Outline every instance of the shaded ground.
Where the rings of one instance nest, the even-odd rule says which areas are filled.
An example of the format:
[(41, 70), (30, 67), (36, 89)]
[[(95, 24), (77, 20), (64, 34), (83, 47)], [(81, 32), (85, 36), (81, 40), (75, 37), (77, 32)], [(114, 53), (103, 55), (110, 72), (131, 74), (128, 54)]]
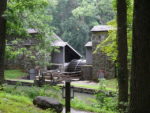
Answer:
[(102, 84), (105, 85), (106, 90), (113, 91), (117, 91), (117, 86), (118, 88), (117, 81), (114, 77), (114, 79), (101, 81), (100, 83), (95, 82), (91, 81), (85, 81), (87, 80), (82, 81), (84, 80), (80, 81), (82, 80), (78, 81), (72, 81), (71, 84), (72, 86), (77, 87), (85, 88), (90, 89), (95, 89), (95, 90), (99, 89), (99, 88)]
[[(33, 84), (33, 80), (28, 80), (21, 78), (27, 75), (27, 73), (25, 73), (20, 70), (5, 70), (5, 78), (8, 79), (13, 79), (19, 81), (23, 81), (32, 82)], [(100, 85), (100, 84), (95, 82), (89, 81), (81, 81), (78, 79), (73, 79), (75, 80), (71, 82), (71, 85), (75, 87), (87, 88), (92, 89), (98, 89)], [(106, 90), (113, 91), (117, 91), (117, 81), (116, 79), (112, 79), (110, 80), (105, 80), (104, 82), (106, 89)], [(64, 85), (64, 80), (62, 84), (61, 82), (61, 85)]]
[[(105, 102), (109, 103), (110, 101), (110, 104), (106, 104), (107, 107), (112, 109), (107, 110), (106, 108), (99, 109), (99, 107), (97, 107), (98, 104), (96, 100), (94, 95), (92, 95), (81, 93), (75, 93), (75, 97), (72, 101), (72, 107), (76, 109), (81, 109), (79, 110), (75, 110), (73, 109), (71, 113), (73, 112), (74, 113), (87, 113), (96, 112), (107, 111), (106, 113), (108, 112), (109, 113), (115, 109), (115, 102), (116, 102), (115, 98), (110, 100), (110, 98), (107, 98), (107, 101)], [(16, 85), (14, 85), (13, 88), (14, 89), (15, 88), (13, 92), (12, 89), (6, 88), (7, 92), (12, 92), (13, 94), (16, 92), (14, 92), (15, 90), (18, 90), (16, 94), (22, 94), (26, 95), (25, 94), (29, 95), (29, 97), (33, 98), (33, 96), (37, 96), (41, 95), (42, 97), (42, 95), (46, 96), (45, 94), (46, 94), (50, 91), (46, 91), (47, 88), (51, 88), (50, 89), (52, 88), (48, 86), (45, 86), (42, 88), (37, 87), (35, 88), (33, 87), (21, 86), (17, 86), (18, 87), (16, 89)], [(95, 83), (86, 81), (83, 82), (79, 81), (75, 81), (77, 82), (72, 82), (76, 84), (91, 86), (88, 84), (94, 85), (92, 86), (96, 85)], [(19, 80), (22, 84), (23, 82), (27, 83), (30, 83), (31, 85), (32, 86), (33, 84), (33, 80)], [(20, 87), (22, 87), (21, 90), (20, 89), (19, 91)], [(49, 93), (47, 96), (50, 96)], [(91, 111), (92, 112), (87, 112), (87, 111)], [(18, 81), (17, 79), (14, 81)], [(38, 88), (39, 90), (39, 91), (36, 89)], [(15, 80), (10, 80), (13, 81)], [(56, 93), (58, 94), (57, 91)], [(84, 110), (86, 111), (81, 111)], [(31, 88), (33, 89), (30, 89)], [(47, 93), (44, 93), (45, 92)]]
[(52, 111), (48, 110), (44, 110), (40, 109), (33, 105), (31, 99), (27, 98), (29, 97), (15, 95), (7, 93), (1, 91), (0, 94), (0, 113), (55, 113)]
[[(71, 113), (93, 113), (95, 112), (90, 112), (77, 110), (71, 108)], [(62, 113), (65, 113), (65, 108), (64, 108)]]

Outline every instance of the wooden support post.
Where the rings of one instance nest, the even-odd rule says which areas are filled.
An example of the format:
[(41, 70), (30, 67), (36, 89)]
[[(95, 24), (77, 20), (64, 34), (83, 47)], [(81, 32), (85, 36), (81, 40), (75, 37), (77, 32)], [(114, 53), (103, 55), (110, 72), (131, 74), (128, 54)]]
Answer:
[(70, 81), (66, 81), (65, 84), (65, 89), (66, 87), (65, 91), (65, 95), (66, 93), (65, 97), (65, 101), (66, 103), (65, 102), (66, 106), (65, 104), (66, 109), (66, 113), (70, 113), (70, 104), (71, 96), (71, 92)]

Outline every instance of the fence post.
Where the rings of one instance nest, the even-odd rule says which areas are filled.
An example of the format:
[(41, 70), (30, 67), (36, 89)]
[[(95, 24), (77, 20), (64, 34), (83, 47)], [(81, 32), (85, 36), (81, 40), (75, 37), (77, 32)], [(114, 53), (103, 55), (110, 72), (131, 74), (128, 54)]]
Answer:
[(65, 102), (66, 106), (65, 104), (66, 109), (66, 113), (70, 113), (70, 104), (71, 96), (71, 92), (70, 81), (66, 81), (65, 84), (65, 89), (66, 87), (65, 91), (66, 97), (65, 95), (66, 99), (65, 97)]

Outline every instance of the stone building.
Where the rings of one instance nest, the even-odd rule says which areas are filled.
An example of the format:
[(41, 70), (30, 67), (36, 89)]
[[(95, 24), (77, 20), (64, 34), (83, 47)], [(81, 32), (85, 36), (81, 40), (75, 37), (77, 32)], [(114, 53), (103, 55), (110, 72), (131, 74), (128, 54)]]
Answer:
[[(64, 71), (64, 68), (66, 64), (75, 59), (77, 60), (78, 59), (82, 58), (82, 55), (74, 49), (71, 45), (64, 41), (57, 35), (55, 33), (52, 35), (48, 37), (52, 40), (52, 41), (50, 45), (57, 48), (57, 51), (53, 51), (50, 55), (51, 56), (50, 63), (53, 64), (49, 67), (47, 67), (51, 69), (55, 69), (59, 68), (62, 71)], [(18, 56), (17, 57), (17, 58), (10, 61), (7, 60), (7, 66), (5, 66), (9, 68), (14, 67), (19, 67), (25, 69), (30, 68), (34, 68), (35, 66), (36, 65), (34, 60), (32, 61), (28, 61), (28, 58), (26, 58), (26, 55), (22, 54)], [(38, 33), (38, 31), (34, 29), (27, 29), (27, 33), (31, 35), (33, 37), (28, 38), (24, 38), (26, 39), (20, 41), (19, 44), (20, 46), (17, 45), (17, 47), (21, 48), (23, 47), (28, 49), (29, 51), (30, 49), (30, 48), (36, 45), (41, 42), (38, 40), (37, 40), (36, 36)], [(7, 42), (7, 46), (14, 46), (15, 48), (15, 44), (12, 43), (12, 40), (10, 40), (8, 44)], [(36, 57), (36, 52), (34, 51), (32, 51), (32, 55), (33, 53)]]
[(102, 51), (100, 51), (96, 53), (94, 53), (95, 50), (98, 44), (102, 43), (100, 42), (102, 41), (107, 37), (108, 33), (109, 30), (113, 30), (114, 29), (110, 26), (104, 25), (97, 25), (99, 26), (95, 26), (91, 29), (92, 35), (91, 41), (90, 41), (85, 45), (86, 49), (86, 59), (87, 65), (92, 65), (93, 69), (92, 67), (92, 77), (90, 77), (94, 80), (98, 80), (98, 78), (103, 78), (103, 77), (107, 78), (111, 78), (114, 77), (114, 68), (115, 70), (113, 62), (109, 59), (109, 57), (105, 55)]
[(82, 55), (74, 49), (71, 45), (66, 42), (63, 41), (60, 37), (55, 34), (52, 36), (55, 40), (52, 42), (52, 46), (57, 47), (59, 48), (57, 48), (59, 52), (52, 52), (51, 57), (51, 62), (53, 65), (52, 64), (51, 69), (54, 68), (52, 69), (58, 68), (62, 71), (65, 71), (65, 66), (68, 65), (69, 61), (70, 63), (71, 61), (76, 59), (77, 60), (82, 58)]

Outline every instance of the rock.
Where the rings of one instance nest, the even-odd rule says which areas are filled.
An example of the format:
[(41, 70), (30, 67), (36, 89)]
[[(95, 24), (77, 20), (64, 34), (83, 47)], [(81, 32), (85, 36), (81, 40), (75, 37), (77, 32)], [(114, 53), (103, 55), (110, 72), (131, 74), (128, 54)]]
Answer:
[(43, 109), (48, 109), (49, 108), (54, 109), (57, 113), (61, 113), (63, 109), (63, 105), (56, 100), (57, 99), (42, 96), (40, 96), (36, 97), (33, 101), (33, 104), (38, 106), (39, 107)]

